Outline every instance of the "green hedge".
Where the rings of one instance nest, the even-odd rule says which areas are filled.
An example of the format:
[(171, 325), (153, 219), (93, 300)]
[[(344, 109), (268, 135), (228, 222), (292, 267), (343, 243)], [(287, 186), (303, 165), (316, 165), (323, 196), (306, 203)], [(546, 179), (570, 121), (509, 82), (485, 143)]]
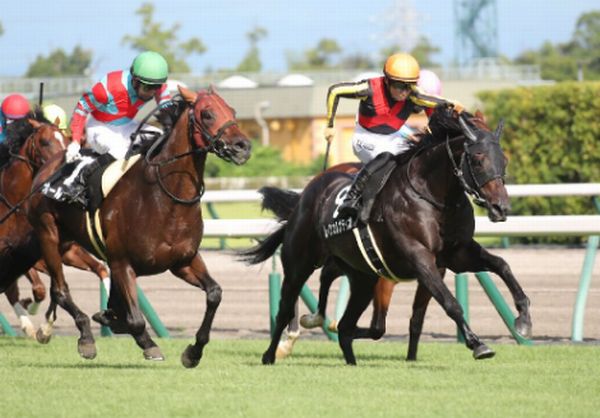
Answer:
[(309, 176), (317, 174), (322, 170), (324, 156), (321, 155), (310, 163), (305, 165), (287, 162), (283, 160), (280, 150), (275, 148), (262, 146), (259, 141), (252, 141), (252, 154), (250, 159), (244, 165), (238, 166), (232, 163), (225, 162), (214, 154), (209, 154), (206, 165), (206, 173), (208, 177), (246, 177), (279, 176)]
[[(501, 117), (505, 119), (505, 127), (501, 142), (509, 160), (507, 182), (518, 184), (553, 183), (575, 183), (600, 182), (600, 82), (570, 82), (547, 86), (520, 88), (490, 92), (486, 91), (479, 94), (489, 126), (494, 128)], [(539, 197), (535, 198), (512, 198), (512, 213), (520, 215), (543, 214), (563, 215), (568, 214), (596, 214), (596, 210), (590, 198), (556, 198)]]

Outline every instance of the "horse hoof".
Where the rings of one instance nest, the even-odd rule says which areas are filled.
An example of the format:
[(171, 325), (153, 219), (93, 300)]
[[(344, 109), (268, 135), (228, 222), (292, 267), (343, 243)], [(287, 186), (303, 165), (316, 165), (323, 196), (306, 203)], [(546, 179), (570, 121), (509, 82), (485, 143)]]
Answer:
[(531, 339), (532, 337), (532, 325), (524, 320), (520, 317), (519, 317), (515, 319), (515, 323), (514, 324), (516, 332), (522, 337), (527, 339)]
[(97, 354), (96, 348), (94, 343), (90, 343), (78, 343), (78, 351), (79, 353), (82, 358), (90, 360), (95, 358)]
[(158, 346), (154, 346), (143, 350), (144, 359), (146, 360), (157, 361), (162, 361), (165, 359), (159, 347)]
[(267, 352), (265, 352), (262, 357), (262, 364), (265, 365), (271, 365), (275, 363), (275, 356)]
[(332, 320), (329, 325), (328, 328), (329, 331), (334, 333), (338, 333), (338, 324), (336, 320)]
[(306, 314), (301, 316), (300, 320), (300, 324), (303, 328), (310, 329), (322, 326), (324, 322), (324, 320), (322, 316), (318, 314)]
[(42, 329), (38, 329), (35, 335), (37, 341), (42, 344), (47, 344), (50, 340), (52, 336), (52, 334), (47, 334), (42, 331)]
[(187, 368), (194, 368), (198, 365), (200, 361), (200, 357), (196, 358), (197, 355), (194, 353), (195, 349), (193, 345), (188, 345), (188, 346), (184, 351), (181, 356), (181, 361), (184, 367)]
[(29, 338), (36, 339), (36, 333), (37, 333), (33, 325), (33, 324), (30, 323), (22, 327), (22, 330), (25, 335)]
[(490, 358), (494, 357), (495, 354), (496, 353), (484, 344), (481, 344), (481, 345), (474, 349), (473, 351), (473, 355), (474, 359), (479, 360)]

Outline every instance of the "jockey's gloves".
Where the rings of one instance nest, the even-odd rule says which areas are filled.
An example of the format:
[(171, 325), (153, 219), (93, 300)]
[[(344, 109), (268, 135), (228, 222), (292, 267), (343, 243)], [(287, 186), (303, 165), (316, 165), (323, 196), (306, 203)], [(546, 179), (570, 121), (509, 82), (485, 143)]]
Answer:
[(337, 130), (335, 128), (331, 127), (327, 127), (324, 132), (324, 136), (327, 142), (330, 142), (335, 138)]
[(66, 151), (65, 158), (65, 162), (68, 163), (72, 162), (81, 158), (81, 156), (79, 152), (81, 147), (79, 143), (75, 141), (69, 144)]

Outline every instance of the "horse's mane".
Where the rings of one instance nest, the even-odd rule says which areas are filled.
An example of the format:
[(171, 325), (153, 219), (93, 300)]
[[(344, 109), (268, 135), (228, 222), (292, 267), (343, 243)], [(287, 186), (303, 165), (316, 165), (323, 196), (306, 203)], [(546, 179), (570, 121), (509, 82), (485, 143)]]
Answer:
[[(445, 141), (447, 137), (452, 139), (463, 135), (463, 131), (453, 110), (443, 106), (437, 106), (433, 112), (429, 119), (428, 128), (416, 134), (417, 142), (411, 142), (411, 148), (398, 156), (401, 161), (406, 161), (416, 154), (427, 148), (431, 148)], [(470, 121), (472, 125), (479, 127), (486, 124), (480, 118), (465, 111), (462, 114), (466, 120)]]
[(155, 117), (158, 122), (162, 125), (165, 137), (168, 137), (180, 116), (187, 107), (187, 102), (183, 98), (176, 96), (167, 104), (162, 107), (157, 113)]
[(44, 115), (41, 107), (37, 107), (26, 116), (25, 118), (19, 119), (8, 125), (6, 129), (7, 133), (7, 145), (11, 152), (12, 153), (18, 153), (20, 149), (30, 135), (34, 132), (34, 128), (28, 120), (32, 119), (42, 123), (52, 124)]

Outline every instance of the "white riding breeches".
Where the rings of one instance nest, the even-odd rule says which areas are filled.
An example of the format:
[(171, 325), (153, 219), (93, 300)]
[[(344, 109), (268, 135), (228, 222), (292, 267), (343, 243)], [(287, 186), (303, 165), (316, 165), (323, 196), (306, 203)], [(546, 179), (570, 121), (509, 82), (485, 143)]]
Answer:
[(390, 134), (379, 134), (368, 131), (357, 123), (355, 127), (352, 143), (354, 153), (360, 160), (364, 164), (368, 163), (378, 155), (384, 152), (388, 152), (397, 155), (406, 151), (411, 147), (409, 137), (412, 132), (408, 127), (399, 130)]
[[(135, 132), (140, 123), (134, 120), (122, 125), (112, 125), (100, 122), (90, 116), (86, 125), (86, 130), (87, 142), (94, 151), (100, 154), (108, 153), (117, 159), (123, 159), (125, 156), (131, 144), (131, 134)], [(145, 124), (142, 129), (159, 133), (163, 131), (151, 125)]]

